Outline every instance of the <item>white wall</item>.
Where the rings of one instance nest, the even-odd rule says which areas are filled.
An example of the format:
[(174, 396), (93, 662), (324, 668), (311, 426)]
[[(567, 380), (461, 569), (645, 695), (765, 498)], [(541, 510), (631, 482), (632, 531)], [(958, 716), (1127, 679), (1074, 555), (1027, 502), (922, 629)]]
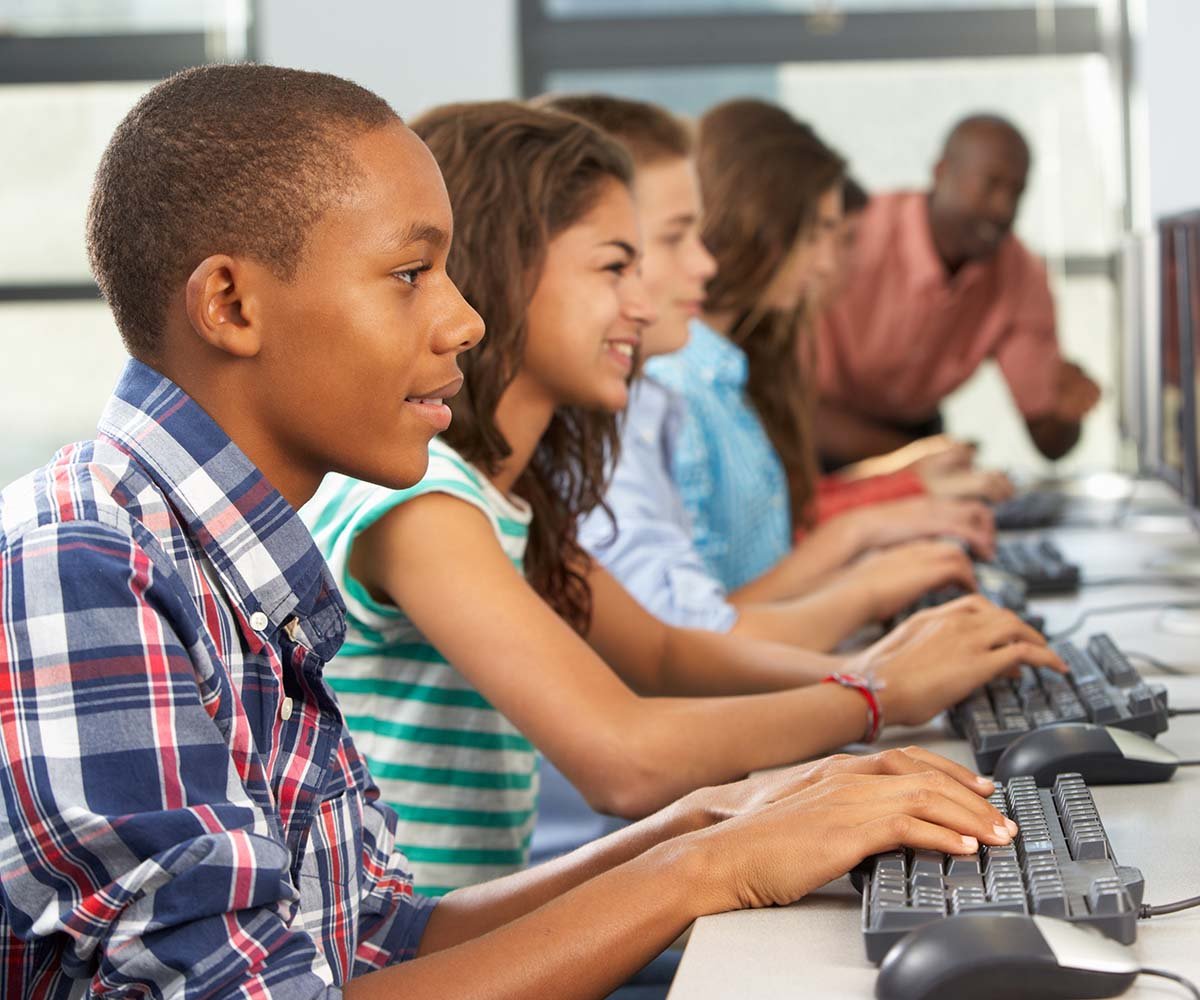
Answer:
[(1143, 0), (1142, 15), (1145, 27), (1141, 45), (1136, 55), (1139, 80), (1143, 88), (1148, 122), (1148, 152), (1150, 213), (1152, 221), (1162, 215), (1200, 207), (1200, 130), (1196, 126), (1196, 99), (1200, 91), (1200, 60), (1197, 56), (1197, 43), (1200, 38), (1200, 4), (1193, 0)]
[(402, 116), (410, 117), (437, 104), (461, 100), (501, 99), (518, 96), (519, 80), (516, 0), (431, 0), (422, 4), (405, 0), (352, 0), (335, 4), (323, 0), (262, 0), (258, 6), (258, 58), (261, 62), (333, 73), (353, 80), (385, 97)]

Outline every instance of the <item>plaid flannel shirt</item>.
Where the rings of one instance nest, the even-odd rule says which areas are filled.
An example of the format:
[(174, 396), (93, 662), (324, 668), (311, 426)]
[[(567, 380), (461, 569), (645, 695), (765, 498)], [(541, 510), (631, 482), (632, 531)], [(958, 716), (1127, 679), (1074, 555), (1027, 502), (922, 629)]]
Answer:
[(295, 512), (206, 413), (178, 387), (139, 362), (130, 362), (101, 420), (97, 440), (63, 448), (48, 465), (13, 484), (0, 495), (0, 783), (6, 807), (0, 836), (0, 993), (4, 997), (94, 997), (277, 998), (339, 997), (349, 977), (413, 956), (433, 903), (413, 895), (405, 858), (393, 846), (394, 815), (382, 804), (321, 674), (344, 632), (344, 606), (322, 558)]

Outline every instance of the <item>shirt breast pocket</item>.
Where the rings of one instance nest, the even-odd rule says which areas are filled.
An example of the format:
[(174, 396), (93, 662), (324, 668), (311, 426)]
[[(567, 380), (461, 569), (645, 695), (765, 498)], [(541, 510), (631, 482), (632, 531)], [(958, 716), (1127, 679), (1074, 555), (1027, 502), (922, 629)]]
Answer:
[(299, 875), (299, 887), (304, 928), (324, 955), (333, 973), (335, 983), (345, 983), (351, 974), (357, 938), (358, 911), (361, 888), (360, 874), (362, 805), (360, 792), (356, 787), (344, 785), (324, 798), (315, 812)]

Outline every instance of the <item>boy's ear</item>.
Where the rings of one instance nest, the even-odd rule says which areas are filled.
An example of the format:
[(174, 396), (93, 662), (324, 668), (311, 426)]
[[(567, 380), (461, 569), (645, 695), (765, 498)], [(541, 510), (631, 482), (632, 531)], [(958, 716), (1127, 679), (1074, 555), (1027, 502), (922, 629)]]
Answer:
[(193, 332), (211, 346), (236, 357), (247, 358), (257, 356), (263, 343), (252, 286), (255, 277), (253, 264), (225, 255), (213, 255), (202, 261), (194, 270), (187, 281), (185, 295), (186, 312)]

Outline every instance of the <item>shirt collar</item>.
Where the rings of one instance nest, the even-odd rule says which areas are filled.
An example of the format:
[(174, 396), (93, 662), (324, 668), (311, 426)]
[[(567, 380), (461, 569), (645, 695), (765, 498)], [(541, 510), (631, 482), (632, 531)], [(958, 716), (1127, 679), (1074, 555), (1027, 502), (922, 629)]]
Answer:
[(942, 287), (948, 284), (947, 270), (934, 243), (929, 217), (927, 192), (908, 199), (905, 205), (899, 233), (906, 246), (912, 275), (919, 284)]
[(748, 361), (743, 350), (699, 319), (693, 319), (689, 325), (690, 339), (682, 354), (707, 382), (725, 384), (740, 390), (745, 387), (748, 376)]
[(680, 395), (650, 374), (644, 373), (632, 381), (629, 398), (624, 414), (625, 423), (622, 429), (622, 441), (629, 435), (639, 436), (648, 442), (664, 440), (671, 441), (677, 436), (685, 415), (685, 403)]
[(129, 361), (101, 418), (98, 431), (118, 443), (142, 465), (187, 526), (192, 537), (211, 560), (232, 598), (249, 618), (264, 613), (274, 632), (295, 615), (318, 656), (327, 661), (340, 644), (345, 629), (344, 606), (325, 561), (295, 511), (203, 408), (176, 384), (136, 359)]

